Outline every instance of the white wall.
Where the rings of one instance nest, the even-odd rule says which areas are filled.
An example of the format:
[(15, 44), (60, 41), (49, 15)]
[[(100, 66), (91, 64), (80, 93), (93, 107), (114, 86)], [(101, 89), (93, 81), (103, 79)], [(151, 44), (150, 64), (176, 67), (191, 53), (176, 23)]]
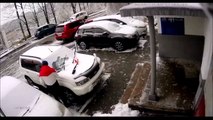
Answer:
[(213, 52), (213, 34), (212, 36), (213, 27), (212, 22), (211, 24), (210, 20), (206, 19), (205, 22), (207, 24), (204, 24), (205, 29), (204, 30), (205, 41), (204, 44), (204, 48), (202, 62), (203, 60), (201, 67), (201, 71), (202, 79), (205, 79), (203, 80), (207, 79), (208, 75), (208, 73), (210, 66), (211, 61)]
[(205, 32), (204, 30), (205, 37), (204, 50), (202, 62), (201, 69), (201, 75), (203, 80), (206, 80), (205, 86), (204, 86), (205, 104), (205, 112), (206, 116), (213, 116), (213, 77), (212, 79), (213, 75), (213, 56), (213, 20), (211, 19), (212, 20), (207, 19), (206, 21), (205, 19)]
[(163, 17), (179, 18), (184, 18), (185, 36), (186, 35), (204, 35), (204, 26), (203, 28), (204, 24), (204, 18), (200, 17), (191, 17), (175, 16), (156, 16), (158, 23), (158, 33), (160, 34), (162, 33), (161, 29), (161, 25), (160, 18)]

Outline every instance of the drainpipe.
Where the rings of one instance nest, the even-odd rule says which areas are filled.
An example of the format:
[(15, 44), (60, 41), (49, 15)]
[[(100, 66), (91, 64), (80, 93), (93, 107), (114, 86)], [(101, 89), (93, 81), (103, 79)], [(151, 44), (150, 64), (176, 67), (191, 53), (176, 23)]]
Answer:
[(148, 18), (149, 29), (150, 35), (150, 42), (151, 58), (151, 89), (149, 95), (149, 100), (153, 101), (157, 101), (157, 96), (155, 91), (156, 87), (156, 41), (155, 36), (154, 21), (154, 17), (152, 16), (147, 16)]

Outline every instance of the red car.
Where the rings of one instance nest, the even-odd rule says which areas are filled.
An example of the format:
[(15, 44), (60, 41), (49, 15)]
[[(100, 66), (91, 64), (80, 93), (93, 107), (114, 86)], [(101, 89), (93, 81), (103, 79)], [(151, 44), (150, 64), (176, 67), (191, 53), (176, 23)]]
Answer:
[(64, 42), (69, 41), (73, 41), (74, 39), (75, 34), (79, 27), (85, 23), (85, 21), (83, 20), (78, 20), (74, 21), (70, 22), (70, 21), (57, 25), (55, 32), (55, 38), (58, 40), (63, 40)]

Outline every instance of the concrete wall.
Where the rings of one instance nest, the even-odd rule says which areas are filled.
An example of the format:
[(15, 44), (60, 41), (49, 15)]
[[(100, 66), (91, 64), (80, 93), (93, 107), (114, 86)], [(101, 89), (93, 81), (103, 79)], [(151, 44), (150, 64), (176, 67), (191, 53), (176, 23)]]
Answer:
[(211, 19), (207, 19), (205, 22), (205, 31), (204, 29), (205, 39), (204, 50), (202, 62), (201, 69), (201, 74), (202, 80), (206, 81), (205, 84), (204, 88), (205, 104), (205, 115), (208, 116), (213, 116), (213, 19), (211, 16)]
[(185, 31), (185, 35), (197, 35), (201, 36), (204, 35), (204, 23), (205, 19), (201, 17), (191, 17), (175, 16), (157, 16), (156, 19), (157, 17), (158, 25), (158, 33), (160, 34), (162, 33), (161, 28), (161, 23), (160, 18), (164, 17), (175, 18), (184, 18), (184, 26), (185, 30), (183, 31)]
[(201, 63), (203, 53), (204, 39), (204, 37), (202, 36), (196, 36), (188, 35), (182, 36), (168, 35), (164, 35), (158, 34), (156, 37), (159, 43), (159, 56), (164, 57), (185, 58), (184, 59), (200, 61)]
[(213, 114), (213, 67), (212, 69), (213, 65), (213, 62), (212, 62), (210, 71), (209, 72), (204, 88), (205, 103), (205, 115), (207, 116), (211, 116), (212, 118)]

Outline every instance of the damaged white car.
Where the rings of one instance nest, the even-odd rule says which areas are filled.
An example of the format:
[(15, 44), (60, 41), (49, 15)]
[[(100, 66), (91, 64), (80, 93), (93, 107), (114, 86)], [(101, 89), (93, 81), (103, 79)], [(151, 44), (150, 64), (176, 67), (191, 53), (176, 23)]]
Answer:
[(44, 60), (48, 61), (49, 65), (50, 66), (56, 69), (56, 70), (58, 74), (58, 78), (57, 79), (60, 85), (71, 90), (75, 95), (80, 96), (88, 93), (93, 90), (93, 89), (101, 79), (104, 70), (105, 64), (101, 62), (100, 58), (95, 55), (90, 55), (78, 53), (77, 54), (76, 49), (70, 49), (64, 46), (48, 45), (44, 46), (38, 46), (34, 47), (22, 54), (19, 58), (19, 62), (21, 69), (23, 72), (25, 78), (30, 85), (41, 85), (45, 87), (43, 82), (39, 80), (39, 73), (42, 61)]

